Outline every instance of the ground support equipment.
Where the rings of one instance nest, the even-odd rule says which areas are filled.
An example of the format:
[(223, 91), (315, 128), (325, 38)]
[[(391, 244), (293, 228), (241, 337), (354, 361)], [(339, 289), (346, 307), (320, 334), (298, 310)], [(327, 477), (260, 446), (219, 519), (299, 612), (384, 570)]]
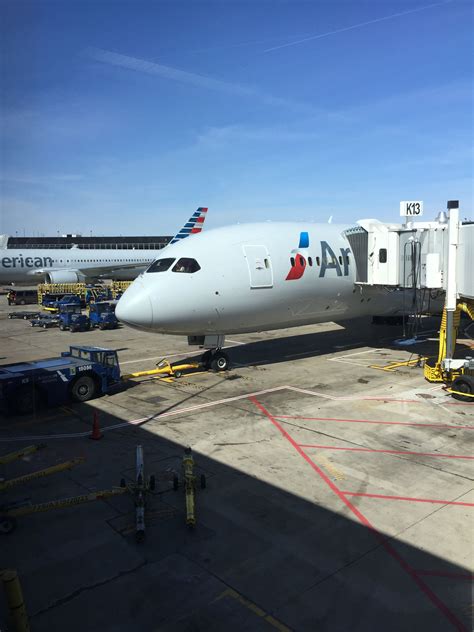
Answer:
[(443, 382), (448, 385), (448, 391), (457, 399), (474, 402), (474, 361), (469, 357), (462, 359), (451, 359), (447, 363), (447, 340), (449, 336), (453, 341), (453, 354), (462, 311), (474, 321), (474, 301), (465, 300), (457, 302), (456, 309), (451, 320), (452, 324), (451, 331), (448, 331), (448, 321), (446, 308), (444, 309), (440, 327), (438, 357), (434, 362), (427, 360), (424, 366), (424, 376), (430, 382), (438, 383)]
[(127, 288), (131, 285), (132, 281), (113, 281), (111, 285), (110, 291), (111, 291), (112, 298), (117, 299), (124, 293)]
[(128, 379), (132, 378), (160, 376), (165, 377), (180, 378), (183, 374), (183, 372), (200, 370), (202, 367), (201, 363), (181, 363), (171, 364), (167, 359), (163, 359), (157, 364), (157, 368), (151, 370), (132, 373), (123, 376), (123, 379)]
[(36, 445), (32, 445), (16, 451), (0, 456), (0, 465), (5, 465), (14, 461), (15, 460), (21, 459), (34, 453), (41, 449), (47, 446), (44, 444), (38, 444)]
[(35, 311), (30, 312), (28, 311), (19, 311), (17, 312), (11, 312), (8, 314), (8, 318), (11, 319), (17, 319), (30, 320), (39, 317), (41, 314), (41, 312)]
[(3, 583), (7, 603), (9, 610), (9, 616), (12, 628), (16, 632), (30, 632), (29, 622), (20, 582), (17, 572), (12, 569), (4, 569), (0, 572), (0, 576)]
[(84, 458), (80, 457), (63, 462), (38, 471), (37, 471), (11, 479), (3, 480), (0, 479), (0, 491), (4, 491), (13, 487), (30, 481), (35, 479), (44, 477), (63, 471), (68, 470), (84, 462)]
[(6, 408), (8, 412), (15, 412), (21, 414), (32, 412), (40, 405), (59, 405), (71, 399), (78, 402), (85, 402), (100, 394), (106, 393), (120, 382), (120, 368), (116, 351), (92, 346), (70, 346), (69, 352), (62, 352), (61, 357), (0, 366), (0, 407)]
[(134, 499), (136, 517), (135, 526), (136, 538), (137, 542), (142, 542), (145, 537), (145, 523), (146, 495), (155, 489), (155, 476), (153, 475), (147, 480), (145, 476), (144, 455), (142, 445), (136, 446), (136, 469), (135, 480), (133, 484), (127, 485), (125, 479), (122, 478), (120, 484), (122, 489), (132, 494)]
[[(181, 484), (184, 489), (185, 494), (186, 524), (190, 527), (194, 527), (196, 524), (196, 504), (195, 500), (196, 488), (196, 477), (194, 473), (194, 461), (191, 448), (189, 447), (184, 450), (184, 454), (182, 464), (183, 476)], [(180, 483), (179, 479), (176, 475), (173, 479), (173, 487), (175, 491), (179, 488)], [(200, 479), (200, 484), (202, 490), (206, 487), (206, 479), (204, 474), (201, 474)]]
[(51, 510), (64, 508), (110, 497), (127, 493), (128, 490), (121, 487), (112, 488), (68, 498), (54, 500), (39, 504), (21, 503), (12, 504), (0, 507), (0, 534), (7, 534), (12, 532), (16, 527), (16, 518), (25, 516), (34, 513), (45, 512)]

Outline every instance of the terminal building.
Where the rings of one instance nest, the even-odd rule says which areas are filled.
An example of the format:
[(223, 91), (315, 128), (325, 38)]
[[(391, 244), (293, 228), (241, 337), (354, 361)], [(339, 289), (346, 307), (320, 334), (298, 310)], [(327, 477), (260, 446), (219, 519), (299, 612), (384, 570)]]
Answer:
[(11, 249), (37, 249), (68, 248), (77, 247), (81, 249), (98, 249), (137, 250), (158, 250), (164, 248), (171, 240), (173, 236), (84, 236), (77, 234), (69, 234), (60, 236), (44, 236), (40, 237), (36, 236), (3, 236), (3, 243), (1, 247)]

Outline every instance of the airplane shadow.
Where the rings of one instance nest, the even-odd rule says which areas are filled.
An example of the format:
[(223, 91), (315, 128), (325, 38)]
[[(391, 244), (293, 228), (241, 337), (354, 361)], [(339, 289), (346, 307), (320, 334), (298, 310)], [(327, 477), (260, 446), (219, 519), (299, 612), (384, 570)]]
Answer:
[[(424, 328), (418, 332), (420, 341), (404, 346), (394, 342), (403, 338), (403, 331), (401, 326), (379, 325), (372, 324), (371, 319), (364, 318), (346, 321), (342, 324), (344, 328), (332, 331), (326, 331), (288, 335), (283, 334), (278, 338), (278, 332), (272, 332), (275, 336), (266, 339), (225, 348), (233, 368), (238, 368), (242, 366), (270, 365), (298, 359), (315, 357), (338, 352), (346, 352), (366, 346), (373, 348), (384, 348), (392, 350), (407, 351), (415, 355), (432, 356), (437, 354), (438, 344), (436, 340), (426, 340), (424, 332), (432, 332), (425, 334), (436, 338), (439, 325), (439, 318), (434, 318), (426, 321)], [(196, 361), (196, 356), (182, 360), (191, 362)]]

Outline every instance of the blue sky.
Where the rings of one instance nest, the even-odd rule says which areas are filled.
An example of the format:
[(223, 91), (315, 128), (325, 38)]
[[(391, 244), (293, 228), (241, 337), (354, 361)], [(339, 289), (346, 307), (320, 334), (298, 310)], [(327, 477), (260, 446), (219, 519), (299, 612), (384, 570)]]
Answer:
[(440, 2), (408, 1), (232, 1), (118, 2), (110, 0), (57, 2), (5, 0), (0, 4), (2, 63), (1, 198), (0, 233), (23, 234), (78, 232), (100, 234), (171, 234), (198, 205), (209, 206), (208, 226), (260, 220), (300, 220), (351, 223), (364, 216), (397, 222), (400, 199), (423, 199), (428, 218), (444, 207), (447, 199), (460, 199), (462, 216), (473, 217), (473, 3), (469, 0)]

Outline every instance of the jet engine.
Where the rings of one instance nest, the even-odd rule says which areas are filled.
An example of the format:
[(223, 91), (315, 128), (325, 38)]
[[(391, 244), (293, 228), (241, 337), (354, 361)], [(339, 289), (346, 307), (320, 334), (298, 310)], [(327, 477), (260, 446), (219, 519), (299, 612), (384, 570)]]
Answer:
[(84, 275), (78, 271), (74, 270), (57, 270), (55, 271), (51, 271), (46, 273), (46, 278), (47, 282), (55, 284), (60, 283), (72, 283), (83, 282), (85, 279)]

